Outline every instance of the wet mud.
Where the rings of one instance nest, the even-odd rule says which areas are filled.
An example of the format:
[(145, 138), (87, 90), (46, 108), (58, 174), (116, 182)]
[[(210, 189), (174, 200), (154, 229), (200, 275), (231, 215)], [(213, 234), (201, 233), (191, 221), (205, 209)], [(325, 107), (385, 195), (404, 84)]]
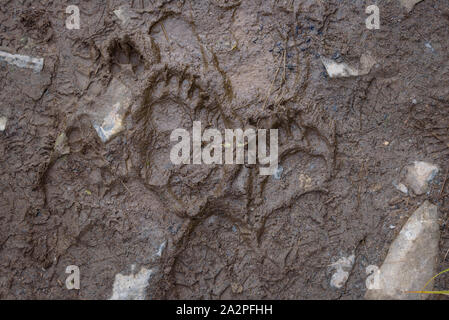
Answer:
[[(366, 291), (367, 265), (381, 265), (391, 243), (414, 210), (426, 199), (439, 206), (441, 217), (440, 270), (447, 268), (449, 196), (447, 177), (449, 153), (449, 5), (446, 1), (424, 0), (409, 13), (396, 1), (376, 1), (381, 10), (381, 30), (368, 30), (365, 26), (365, 1), (340, 0), (262, 1), (176, 1), (118, 0), (78, 2), (81, 14), (80, 30), (68, 30), (65, 26), (67, 1), (2, 1), (0, 9), (0, 51), (45, 58), (41, 73), (0, 62), (0, 116), (8, 118), (5, 130), (0, 132), (0, 299), (110, 299), (116, 273), (129, 274), (142, 267), (153, 270), (146, 292), (148, 299), (362, 299)], [(194, 121), (201, 121), (203, 129), (279, 129), (279, 173), (262, 177), (259, 165), (173, 165), (170, 160), (170, 133), (180, 127), (190, 132)], [(405, 166), (417, 160), (432, 162), (441, 168), (428, 193), (418, 196), (401, 194), (393, 185)], [(320, 57), (356, 64), (365, 53), (377, 61), (368, 74), (355, 77), (329, 78)], [(104, 143), (96, 130), (117, 102), (123, 129)], [(347, 280), (341, 288), (331, 286), (334, 262), (354, 254), (355, 258)], [(66, 290), (67, 265), (78, 265), (81, 272), (81, 290)], [(449, 279), (443, 275), (437, 279), (435, 289), (449, 289)]]

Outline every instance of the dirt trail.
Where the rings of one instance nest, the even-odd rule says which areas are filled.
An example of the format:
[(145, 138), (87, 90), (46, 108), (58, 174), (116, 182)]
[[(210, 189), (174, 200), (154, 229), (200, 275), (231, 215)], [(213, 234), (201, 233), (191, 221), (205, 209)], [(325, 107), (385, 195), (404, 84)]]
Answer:
[[(363, 299), (367, 265), (381, 265), (390, 244), (412, 212), (426, 199), (438, 205), (442, 214), (440, 270), (447, 268), (449, 188), (445, 182), (449, 156), (449, 5), (448, 1), (424, 0), (409, 13), (396, 1), (377, 1), (381, 11), (381, 30), (368, 30), (365, 26), (365, 1), (342, 0), (258, 1), (217, 0), (199, 1), (81, 1), (81, 29), (69, 30), (65, 26), (67, 1), (3, 1), (0, 10), (0, 50), (45, 59), (44, 69), (39, 73), (0, 62), (0, 117), (7, 117), (6, 129), (0, 133), (0, 299), (48, 298), (101, 299), (110, 298), (116, 273), (130, 274), (133, 265), (153, 270), (146, 293), (147, 298), (218, 299)], [(233, 128), (279, 129), (280, 177), (259, 175), (259, 165), (174, 166), (169, 160), (171, 131), (180, 127), (190, 131), (194, 120), (218, 129)], [(427, 194), (417, 197), (402, 194), (392, 185), (404, 167), (415, 160), (430, 161), (442, 169)], [(356, 64), (365, 53), (375, 58), (376, 63), (366, 76), (329, 79), (320, 57)], [(125, 129), (105, 144), (95, 130), (118, 100)], [(334, 262), (350, 255), (356, 256), (346, 284), (338, 290), (330, 285)], [(81, 291), (65, 289), (65, 267), (76, 264), (81, 270)], [(449, 279), (443, 275), (437, 281), (435, 289), (449, 289)], [(64, 133), (64, 148), (55, 148), (55, 142)]]

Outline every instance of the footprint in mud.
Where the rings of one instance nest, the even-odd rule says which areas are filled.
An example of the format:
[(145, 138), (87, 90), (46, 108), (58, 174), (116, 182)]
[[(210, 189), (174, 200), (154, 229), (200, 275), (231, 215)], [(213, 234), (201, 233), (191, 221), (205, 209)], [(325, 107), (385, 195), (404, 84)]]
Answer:
[(256, 177), (255, 185), (255, 204), (259, 204), (264, 215), (274, 210), (286, 207), (303, 195), (315, 192), (326, 192), (326, 183), (332, 174), (334, 158), (334, 125), (328, 118), (317, 121), (316, 116), (322, 116), (319, 110), (309, 112), (305, 109), (304, 112), (295, 112), (293, 117), (286, 115), (278, 118), (283, 120), (271, 121), (266, 126), (278, 128), (279, 132), (279, 164), (277, 172), (273, 175), (268, 177)]
[[(201, 130), (212, 128), (225, 131), (225, 121), (219, 108), (215, 102), (213, 96), (206, 92), (199, 78), (183, 70), (162, 68), (153, 72), (153, 76), (149, 78), (147, 87), (144, 93), (142, 104), (132, 113), (133, 127), (129, 136), (132, 146), (131, 156), (134, 166), (140, 169), (139, 174), (149, 188), (159, 194), (167, 205), (179, 213), (187, 213), (194, 216), (210, 200), (220, 198), (229, 183), (231, 172), (235, 171), (236, 167), (217, 164), (192, 164), (192, 159), (190, 155), (190, 164), (174, 165), (170, 158), (170, 150), (176, 142), (171, 142), (170, 137), (173, 130), (178, 129), (184, 129), (192, 135), (193, 121), (201, 121)], [(207, 145), (205, 141), (201, 146)]]
[(145, 68), (144, 58), (141, 53), (137, 50), (134, 42), (128, 37), (122, 37), (124, 38), (113, 39), (108, 48), (108, 52), (110, 59), (111, 70), (113, 74), (118, 74), (122, 69), (126, 70), (127, 69), (137, 76), (140, 76), (143, 72)]
[[(218, 234), (222, 239), (213, 245), (224, 248), (230, 240), (236, 249), (242, 240), (246, 243), (238, 257), (224, 251), (220, 253), (220, 263), (227, 265), (239, 261), (242, 269), (247, 266), (254, 269), (263, 254), (259, 252), (247, 258), (242, 256), (246, 250), (252, 251), (257, 245), (256, 237), (263, 239), (264, 223), (273, 211), (281, 211), (302, 194), (323, 190), (332, 157), (332, 141), (326, 130), (315, 126), (318, 121), (310, 116), (298, 121), (286, 120), (277, 124), (252, 123), (260, 128), (279, 129), (280, 165), (284, 170), (275, 176), (259, 177), (257, 166), (214, 164), (188, 164), (174, 165), (170, 158), (171, 149), (176, 142), (171, 142), (170, 137), (174, 129), (184, 129), (192, 135), (193, 121), (200, 121), (202, 132), (209, 127), (223, 132), (227, 128), (245, 127), (245, 123), (237, 125), (227, 118), (218, 101), (218, 96), (200, 76), (183, 66), (162, 64), (155, 44), (148, 38), (143, 42), (153, 49), (145, 51), (136, 36), (122, 36), (108, 41), (102, 48), (102, 69), (94, 77), (89, 91), (91, 104), (84, 110), (83, 127), (67, 130), (71, 154), (55, 164), (48, 174), (46, 199), (54, 212), (72, 192), (77, 194), (76, 203), (66, 204), (71, 207), (61, 214), (68, 219), (72, 215), (80, 227), (66, 241), (69, 246), (78, 238), (96, 238), (91, 229), (110, 238), (113, 233), (125, 234), (130, 230), (141, 230), (135, 225), (139, 209), (146, 210), (152, 206), (144, 206), (146, 199), (156, 195), (165, 212), (175, 213), (163, 218), (150, 212), (151, 221), (145, 223), (156, 225), (152, 237), (156, 238), (155, 244), (160, 244), (167, 235), (162, 231), (169, 229), (157, 226), (156, 219), (161, 220), (161, 224), (182, 225), (180, 217), (198, 217), (179, 233), (187, 251), (200, 258), (206, 251), (202, 246), (194, 247), (207, 234), (211, 244)], [(245, 280), (224, 271), (219, 273), (220, 266), (210, 263), (210, 274), (218, 279), (220, 287), (213, 295), (229, 297), (240, 292)], [(100, 141), (97, 137), (99, 125), (108, 126), (99, 121), (95, 131), (92, 126), (92, 117), (107, 118), (116, 101), (120, 102), (120, 130)], [(212, 216), (216, 219), (215, 230), (224, 230), (210, 233), (202, 229)], [(175, 273), (189, 257), (178, 255), (172, 267)], [(124, 215), (131, 205), (137, 208), (133, 219)], [(98, 197), (101, 204), (98, 208), (93, 206), (90, 197)], [(65, 170), (71, 175), (66, 179), (59, 178)], [(106, 223), (97, 227), (92, 218)], [(114, 213), (104, 214), (104, 206)], [(70, 188), (61, 193), (58, 186)], [(119, 248), (119, 243), (121, 237), (113, 237)], [(132, 233), (132, 242), (140, 239)], [(91, 187), (83, 189), (86, 181)], [(179, 292), (182, 297), (190, 294)], [(120, 206), (120, 210), (114, 210), (114, 206)], [(234, 281), (230, 288), (225, 285)], [(182, 279), (170, 278), (175, 282)], [(252, 285), (252, 279), (245, 285)]]
[(108, 287), (103, 283), (112, 283), (114, 275), (124, 270), (132, 263), (150, 267), (157, 264), (163, 252), (169, 233), (169, 227), (179, 225), (183, 222), (175, 215), (167, 215), (157, 196), (150, 193), (139, 181), (128, 179), (129, 171), (126, 164), (127, 154), (123, 147), (123, 141), (114, 140), (106, 145), (98, 139), (97, 134), (92, 126), (90, 117), (83, 115), (69, 122), (64, 132), (57, 141), (52, 162), (45, 173), (43, 184), (45, 199), (45, 207), (35, 219), (39, 223), (47, 221), (41, 228), (40, 233), (32, 234), (38, 242), (43, 235), (51, 234), (52, 241), (44, 245), (42, 254), (51, 266), (53, 264), (59, 269), (71, 264), (85, 266), (83, 274), (84, 284), (83, 297), (92, 298), (101, 296), (106, 299), (110, 294)]
[[(244, 249), (240, 242), (240, 238), (238, 228), (230, 221), (219, 215), (213, 215), (203, 221), (192, 233), (191, 238), (187, 246), (178, 256), (169, 276), (169, 282), (171, 286), (164, 297), (170, 299), (188, 298), (197, 299), (222, 299), (231, 298), (235, 289), (230, 287), (230, 283), (235, 283), (232, 287), (237, 287), (239, 292), (237, 277), (228, 266), (237, 264), (243, 266), (247, 265), (250, 257), (244, 258), (245, 254), (249, 253), (250, 249)], [(240, 250), (236, 249), (240, 246)]]
[[(310, 280), (306, 277), (316, 266), (305, 262), (323, 246), (327, 239), (322, 230), (327, 211), (324, 206), (320, 205), (327, 181), (332, 173), (333, 153), (333, 125), (328, 121), (323, 125), (315, 126), (316, 116), (311, 112), (297, 120), (260, 122), (261, 126), (268, 128), (277, 128), (279, 133), (280, 166), (283, 170), (270, 177), (259, 176), (256, 171), (244, 166), (233, 180), (234, 194), (244, 195), (248, 198), (246, 203), (236, 201), (246, 197), (223, 197), (229, 200), (229, 204), (223, 201), (221, 206), (208, 211), (208, 215), (191, 228), (191, 232), (187, 236), (184, 250), (177, 257), (168, 280), (172, 287), (168, 290), (170, 298), (210, 298), (230, 299), (244, 296), (259, 299), (268, 295), (292, 299), (304, 296), (295, 289)], [(244, 215), (228, 214), (232, 205), (241, 204)], [(319, 272), (319, 278), (325, 279), (325, 273)], [(309, 244), (306, 248), (302, 247), (302, 240)]]
[[(201, 121), (202, 130), (213, 128), (224, 132), (226, 119), (214, 95), (196, 74), (192, 74), (185, 66), (161, 64), (158, 54), (157, 45), (151, 38), (140, 35), (111, 36), (101, 47), (102, 56), (99, 71), (93, 77), (82, 112), (90, 116), (93, 125), (105, 148), (118, 155), (125, 162), (124, 169), (119, 166), (119, 173), (124, 177), (132, 179), (138, 177), (148, 189), (157, 194), (170, 211), (184, 215), (196, 215), (209, 203), (223, 198), (238, 172), (240, 165), (174, 165), (169, 156), (174, 143), (169, 140), (173, 130), (181, 128), (192, 134), (193, 121)], [(202, 148), (209, 143), (203, 141)], [(145, 52), (142, 48), (152, 48)]]
[[(42, 223), (42, 231), (33, 235), (33, 241), (44, 244), (39, 245), (39, 253), (48, 265), (53, 265), (58, 269), (70, 264), (86, 265), (84, 276), (86, 283), (83, 297), (109, 296), (108, 288), (98, 283), (111, 283), (115, 275), (132, 263), (148, 266), (154, 265), (161, 256), (160, 245), (167, 240), (170, 226), (179, 226), (183, 222), (175, 215), (164, 216), (165, 210), (157, 196), (151, 193), (138, 179), (134, 179), (125, 131), (129, 128), (129, 112), (135, 98), (139, 93), (138, 80), (134, 75), (145, 75), (147, 61), (154, 62), (150, 58), (146, 59), (138, 47), (133, 45), (134, 39), (124, 37), (120, 38), (115, 37), (105, 45), (96, 71), (91, 73), (89, 90), (78, 102), (79, 106), (74, 112), (68, 113), (59, 130), (51, 158), (41, 178), (45, 205), (36, 218)], [(52, 242), (41, 241), (42, 234), (52, 234)], [(112, 120), (119, 120), (120, 126), (110, 126)], [(114, 266), (105, 270), (105, 265)]]

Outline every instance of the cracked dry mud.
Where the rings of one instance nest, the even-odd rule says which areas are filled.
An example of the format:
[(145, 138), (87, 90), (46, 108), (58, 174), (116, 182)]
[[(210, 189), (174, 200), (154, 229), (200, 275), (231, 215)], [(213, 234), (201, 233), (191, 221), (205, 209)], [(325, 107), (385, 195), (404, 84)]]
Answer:
[[(443, 173), (430, 185), (430, 192), (416, 197), (399, 193), (392, 184), (405, 166), (415, 161), (429, 161), (446, 170), (449, 156), (449, 82), (448, 45), (449, 5), (446, 1), (424, 0), (409, 13), (395, 1), (377, 1), (381, 9), (381, 30), (365, 29), (365, 1), (313, 1), (229, 1), (219, 0), (197, 1), (84, 1), (80, 3), (81, 30), (65, 29), (65, 9), (71, 2), (25, 1), (3, 1), (0, 10), (0, 50), (45, 58), (44, 69), (39, 73), (0, 63), (0, 116), (8, 119), (0, 136), (0, 298), (16, 299), (110, 299), (115, 276), (152, 270), (145, 296), (151, 299), (363, 299), (367, 265), (381, 265), (395, 236), (415, 209), (426, 199), (438, 205), (442, 214), (439, 269), (443, 270), (449, 245), (447, 228), (448, 196)], [(170, 133), (177, 128), (191, 130), (193, 121), (201, 121), (204, 128), (279, 129), (280, 178), (259, 175), (259, 165), (173, 165), (170, 161)], [(320, 58), (324, 56), (356, 63), (368, 52), (378, 63), (364, 76), (330, 80)], [(95, 128), (119, 99), (123, 129), (104, 144)], [(355, 259), (345, 284), (340, 289), (330, 286), (336, 260), (353, 255)], [(65, 289), (65, 267), (76, 264), (81, 270), (81, 290)], [(435, 289), (448, 289), (449, 279), (443, 275), (436, 282)], [(55, 148), (57, 140), (65, 146)]]

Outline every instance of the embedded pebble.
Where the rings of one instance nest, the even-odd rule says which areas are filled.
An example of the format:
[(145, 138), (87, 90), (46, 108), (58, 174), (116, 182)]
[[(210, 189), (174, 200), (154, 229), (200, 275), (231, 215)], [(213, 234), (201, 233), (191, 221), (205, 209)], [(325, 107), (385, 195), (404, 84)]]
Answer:
[(402, 183), (397, 184), (396, 182), (393, 182), (393, 185), (396, 189), (405, 194), (408, 194), (408, 188)]
[(356, 76), (358, 75), (358, 71), (345, 63), (339, 63), (334, 61), (334, 60), (323, 57), (320, 58), (322, 62), (325, 67), (328, 74), (330, 78), (345, 77)]
[(157, 253), (156, 251), (156, 256), (161, 257), (164, 250), (166, 246), (166, 241), (164, 241), (160, 246), (158, 249)]
[(112, 296), (109, 300), (144, 300), (146, 296), (145, 292), (149, 281), (153, 272), (151, 269), (147, 269), (143, 267), (137, 274), (133, 274), (134, 266), (132, 266), (132, 273), (129, 275), (116, 274), (113, 286), (113, 292)]
[(104, 143), (108, 141), (117, 134), (121, 132), (124, 128), (122, 118), (118, 112), (118, 108), (116, 104), (115, 110), (110, 112), (103, 121), (101, 125), (93, 124), (94, 127), (97, 133), (100, 138)]
[(304, 190), (310, 189), (313, 185), (312, 179), (310, 176), (301, 173), (299, 176), (299, 187), (300, 185), (301, 189), (306, 189)]
[(130, 16), (128, 8), (126, 6), (122, 6), (118, 9), (113, 11), (114, 13), (117, 17), (123, 24), (127, 24), (129, 22), (130, 18)]
[(43, 68), (44, 60), (43, 58), (35, 58), (23, 55), (15, 54), (11, 54), (6, 52), (0, 51), (0, 62), (4, 61), (10, 64), (17, 66), (21, 68), (27, 68), (32, 69), (36, 72), (40, 72)]
[(91, 115), (96, 119), (91, 122), (101, 140), (105, 143), (124, 130), (123, 120), (126, 113), (131, 104), (131, 92), (128, 87), (127, 87), (118, 80), (113, 79), (106, 93), (102, 98), (104, 102), (98, 105), (96, 113)]
[(70, 153), (70, 148), (68, 145), (67, 137), (65, 133), (61, 133), (57, 138), (55, 142), (54, 150), (60, 154), (61, 155), (65, 155)]
[(373, 57), (369, 54), (363, 54), (360, 58), (359, 68), (352, 67), (345, 63), (344, 62), (340, 63), (337, 62), (332, 59), (324, 58), (326, 57), (321, 57), (321, 61), (325, 67), (329, 77), (334, 78), (343, 77), (360, 76), (368, 74), (371, 70), (371, 69), (376, 63)]
[(0, 116), (0, 131), (4, 131), (6, 129), (7, 119), (7, 118), (2, 116), (1, 118)]
[(284, 167), (278, 166), (273, 175), (275, 179), (280, 180), (284, 169), (282, 168)]
[(428, 185), (435, 177), (439, 173), (439, 168), (435, 165), (426, 162), (420, 161), (415, 161), (414, 164), (407, 167), (405, 182), (413, 191), (417, 195), (422, 195), (428, 191)]
[(425, 45), (425, 47), (429, 49), (433, 52), (435, 51), (430, 42), (426, 42)]

